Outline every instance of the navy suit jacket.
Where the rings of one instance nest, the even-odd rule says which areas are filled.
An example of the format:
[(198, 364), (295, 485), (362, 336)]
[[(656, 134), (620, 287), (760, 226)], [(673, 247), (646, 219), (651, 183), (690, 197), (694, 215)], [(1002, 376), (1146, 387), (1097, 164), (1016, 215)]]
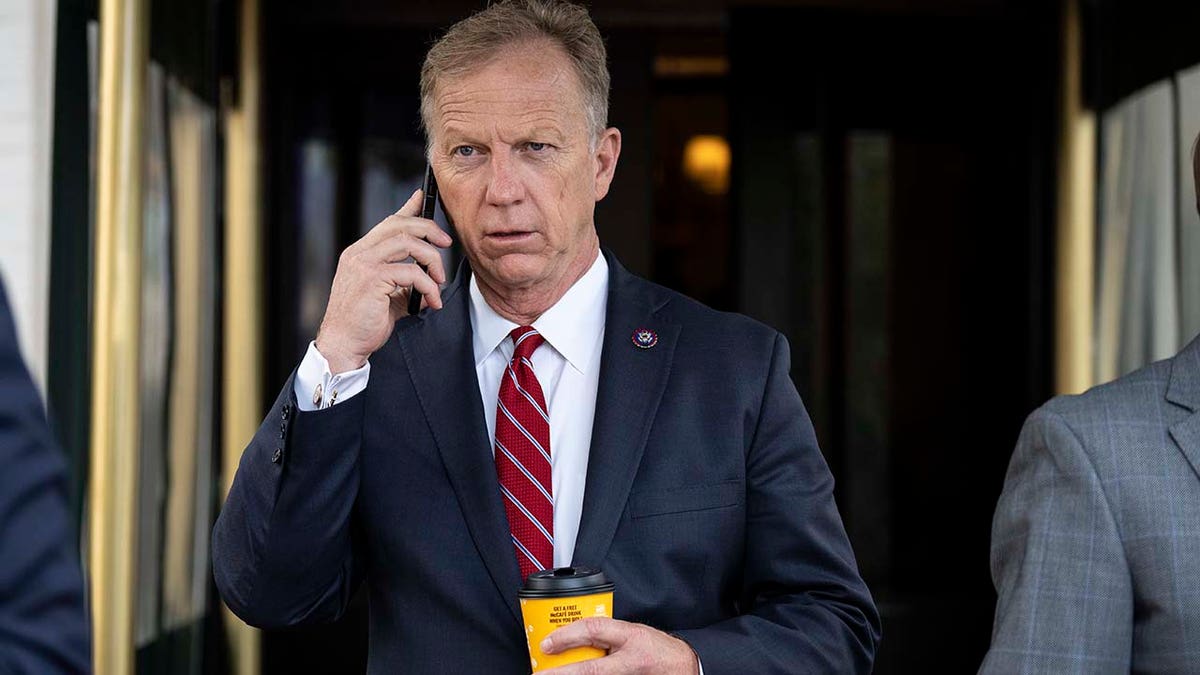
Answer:
[(0, 282), (0, 674), (90, 673), (89, 633), (78, 550), (72, 539), (68, 507), (66, 466), (49, 429), (38, 393), (21, 358), (14, 324), (3, 286)]
[[(879, 617), (858, 570), (833, 499), (833, 482), (789, 372), (788, 346), (781, 334), (742, 316), (719, 313), (631, 274), (606, 252), (611, 271), (598, 397), (574, 564), (600, 567), (615, 583), (614, 616), (677, 633), (697, 650), (707, 675), (727, 673), (869, 672), (879, 637)], [(474, 366), (465, 265), (443, 294), (444, 308), (400, 320), (387, 344), (373, 355), (370, 382), (364, 393), (322, 411), (298, 412), (290, 379), (245, 453), (212, 539), (217, 588), (234, 612), (253, 626), (278, 627), (333, 620), (341, 614), (360, 581), (368, 584), (370, 624), (368, 673), (529, 673), (530, 666), (516, 595), (521, 582), (499, 489)], [(632, 334), (641, 327), (657, 332), (658, 343), (647, 350), (633, 345)]]

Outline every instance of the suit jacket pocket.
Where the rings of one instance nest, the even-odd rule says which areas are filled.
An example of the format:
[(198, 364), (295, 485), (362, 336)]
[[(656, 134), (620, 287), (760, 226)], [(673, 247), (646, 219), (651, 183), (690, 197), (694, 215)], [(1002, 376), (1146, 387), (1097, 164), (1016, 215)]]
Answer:
[(741, 480), (736, 479), (713, 484), (680, 487), (654, 490), (636, 491), (631, 495), (630, 514), (635, 519), (652, 516), (715, 509), (737, 505), (742, 502), (744, 490)]

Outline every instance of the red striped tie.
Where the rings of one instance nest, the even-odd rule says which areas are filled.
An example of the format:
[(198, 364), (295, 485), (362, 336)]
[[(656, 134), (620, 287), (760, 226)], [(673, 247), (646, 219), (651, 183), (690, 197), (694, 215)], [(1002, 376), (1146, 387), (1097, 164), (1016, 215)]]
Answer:
[(515, 345), (513, 356), (503, 376), (499, 391), (495, 439), (495, 459), (500, 486), (522, 579), (534, 571), (553, 567), (553, 505), (548, 414), (542, 390), (533, 370), (530, 358), (544, 340), (534, 328), (522, 325), (509, 333)]

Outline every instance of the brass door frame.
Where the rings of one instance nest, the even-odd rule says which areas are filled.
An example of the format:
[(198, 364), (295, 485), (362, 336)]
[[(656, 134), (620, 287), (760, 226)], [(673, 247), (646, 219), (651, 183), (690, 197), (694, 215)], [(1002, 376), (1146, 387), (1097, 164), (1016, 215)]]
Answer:
[(1055, 311), (1055, 368), (1054, 387), (1056, 394), (1079, 393), (1093, 385), (1094, 270), (1097, 121), (1096, 113), (1085, 106), (1083, 90), (1084, 45), (1080, 0), (1063, 0), (1060, 124), (1058, 163)]
[(91, 596), (94, 668), (97, 675), (130, 675), (134, 669), (134, 612), (137, 536), (136, 517), (140, 438), (139, 385), (144, 136), (149, 7), (147, 0), (101, 0), (98, 135), (96, 162), (96, 242), (94, 288), (91, 460), (88, 496), (88, 573)]
[[(263, 295), (261, 226), (262, 222), (261, 145), (260, 0), (242, 0), (239, 17), (239, 98), (225, 110), (226, 158), (226, 206), (224, 290), (224, 359), (222, 376), (223, 420), (222, 457), (222, 501), (227, 494), (243, 451), (261, 423), (262, 390), (261, 383), (262, 365)], [(241, 675), (257, 673), (261, 662), (259, 634), (226, 609), (225, 616), (235, 672)]]

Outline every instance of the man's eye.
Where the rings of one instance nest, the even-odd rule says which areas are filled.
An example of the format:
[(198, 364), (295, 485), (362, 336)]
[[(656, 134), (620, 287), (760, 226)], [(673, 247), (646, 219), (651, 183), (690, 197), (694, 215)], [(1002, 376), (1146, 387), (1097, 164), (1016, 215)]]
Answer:
[(469, 157), (475, 155), (475, 148), (471, 146), (460, 146), (454, 149), (454, 154), (461, 157)]
[(536, 152), (540, 152), (547, 148), (549, 144), (537, 142), (527, 142), (527, 148), (532, 151)]

